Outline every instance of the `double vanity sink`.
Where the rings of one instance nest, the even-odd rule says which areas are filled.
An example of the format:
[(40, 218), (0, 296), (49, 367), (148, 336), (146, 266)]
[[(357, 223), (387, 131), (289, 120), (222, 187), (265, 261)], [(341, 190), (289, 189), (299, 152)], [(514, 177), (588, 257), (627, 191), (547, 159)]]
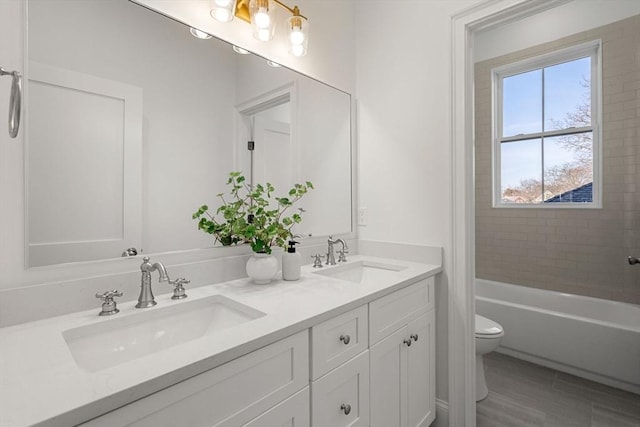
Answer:
[(45, 422), (52, 425), (73, 425), (122, 406), (318, 324), (439, 272), (441, 266), (359, 256), (355, 256), (347, 263), (315, 269), (305, 266), (300, 280), (295, 282), (275, 281), (268, 285), (254, 285), (247, 278), (188, 289), (189, 299), (172, 301), (169, 294), (157, 296), (158, 306), (142, 310), (134, 309), (134, 301), (119, 304), (121, 312), (115, 316), (97, 317), (99, 309), (81, 312), (5, 328), (0, 335), (0, 346), (3, 350), (0, 362), (0, 425), (27, 426)]
[[(143, 311), (130, 316), (65, 330), (62, 334), (77, 365), (90, 372), (95, 372), (176, 346), (241, 324), (265, 316), (265, 313), (220, 294), (160, 308), (150, 311)], [(354, 283), (365, 284), (383, 280), (393, 281), (397, 272), (405, 270), (406, 266), (363, 260), (318, 270), (312, 273)]]

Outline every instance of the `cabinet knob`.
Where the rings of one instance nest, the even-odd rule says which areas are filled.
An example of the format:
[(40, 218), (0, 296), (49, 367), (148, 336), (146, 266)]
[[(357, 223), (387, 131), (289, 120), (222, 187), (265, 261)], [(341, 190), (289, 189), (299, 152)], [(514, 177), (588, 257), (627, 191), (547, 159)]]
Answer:
[(351, 411), (351, 405), (349, 404), (342, 404), (340, 408), (343, 412), (345, 415), (349, 415)]
[(417, 335), (419, 334), (413, 334), (409, 337), (412, 339), (414, 340), (412, 341), (418, 341), (419, 336)]
[(350, 336), (346, 334), (345, 335), (341, 335), (339, 339), (346, 345), (348, 345), (350, 342)]
[(410, 347), (412, 343), (412, 340), (410, 339), (406, 339), (402, 342), (407, 346)]

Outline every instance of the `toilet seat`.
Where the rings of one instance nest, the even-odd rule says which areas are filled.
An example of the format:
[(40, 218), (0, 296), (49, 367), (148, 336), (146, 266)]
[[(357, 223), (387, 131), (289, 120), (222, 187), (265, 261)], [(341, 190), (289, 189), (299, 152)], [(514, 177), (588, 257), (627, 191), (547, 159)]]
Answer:
[(504, 336), (504, 331), (500, 324), (487, 318), (480, 315), (476, 314), (475, 319), (475, 334), (476, 338), (485, 339), (496, 338)]

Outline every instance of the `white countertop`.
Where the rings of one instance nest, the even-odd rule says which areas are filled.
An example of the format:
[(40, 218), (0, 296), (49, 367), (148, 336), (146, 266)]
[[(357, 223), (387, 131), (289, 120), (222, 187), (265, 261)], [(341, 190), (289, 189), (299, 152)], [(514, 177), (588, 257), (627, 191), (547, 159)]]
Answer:
[[(217, 366), (401, 288), (420, 279), (434, 275), (441, 271), (441, 266), (362, 256), (352, 256), (348, 263), (366, 260), (408, 267), (394, 275), (394, 280), (372, 280), (363, 285), (315, 274), (310, 266), (303, 266), (301, 279), (293, 282), (277, 280), (267, 285), (255, 285), (247, 278), (187, 290), (188, 299), (172, 301), (169, 294), (156, 296), (157, 306), (143, 310), (134, 309), (135, 301), (118, 304), (121, 312), (115, 316), (99, 317), (99, 300), (94, 310), (84, 311), (0, 329), (0, 427), (16, 427), (37, 425), (68, 426), (82, 422)], [(216, 294), (220, 294), (265, 313), (263, 317), (176, 346), (96, 372), (87, 372), (77, 366), (62, 335), (64, 330), (127, 316), (134, 316), (146, 310), (155, 310), (171, 304), (180, 304)]]

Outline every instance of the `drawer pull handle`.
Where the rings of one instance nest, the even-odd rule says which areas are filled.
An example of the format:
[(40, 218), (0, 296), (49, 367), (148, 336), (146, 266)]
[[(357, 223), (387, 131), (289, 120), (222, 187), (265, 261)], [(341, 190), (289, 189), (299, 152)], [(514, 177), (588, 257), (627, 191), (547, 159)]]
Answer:
[(341, 335), (339, 339), (346, 345), (348, 345), (350, 342), (350, 336), (348, 335)]
[(410, 339), (406, 339), (402, 342), (407, 346), (410, 347), (412, 343), (412, 340)]
[(340, 408), (343, 412), (345, 415), (349, 415), (351, 411), (351, 405), (349, 404), (342, 404)]
[(415, 341), (418, 341), (419, 336), (417, 335), (419, 334), (413, 334), (409, 337)]

